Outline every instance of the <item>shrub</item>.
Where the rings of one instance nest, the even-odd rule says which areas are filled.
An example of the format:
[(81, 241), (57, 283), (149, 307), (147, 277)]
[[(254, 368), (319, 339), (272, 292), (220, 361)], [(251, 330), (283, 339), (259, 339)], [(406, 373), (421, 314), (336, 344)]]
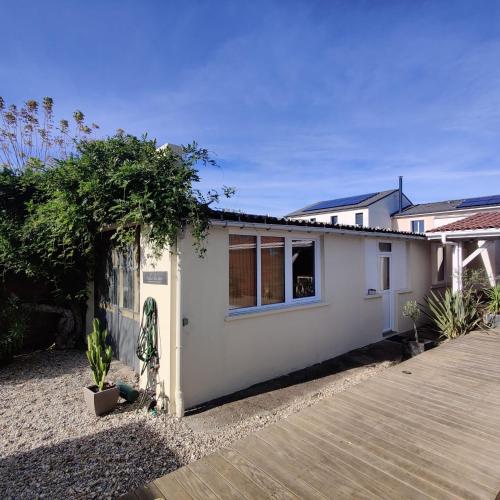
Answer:
[(93, 330), (87, 337), (87, 342), (88, 348), (86, 353), (92, 372), (94, 381), (99, 390), (99, 391), (103, 390), (106, 376), (109, 371), (112, 358), (112, 350), (110, 345), (106, 346), (105, 342), (107, 335), (107, 330), (101, 330), (99, 320), (94, 317), (93, 324)]
[(412, 300), (413, 301), (408, 301), (404, 304), (402, 312), (403, 316), (410, 319), (412, 321), (414, 330), (415, 338), (415, 342), (419, 342), (418, 334), (418, 330), (416, 324), (421, 314), (421, 312), (417, 302)]
[(500, 285), (490, 288), (486, 289), (485, 291), (488, 301), (488, 310), (490, 313), (495, 315), (500, 314)]
[(27, 321), (26, 314), (22, 310), (21, 305), (19, 300), (15, 298), (10, 298), (1, 297), (0, 314), (0, 363), (4, 363), (8, 361), (21, 350), (27, 327)]
[(479, 312), (480, 301), (475, 294), (463, 292), (452, 293), (448, 288), (442, 296), (431, 292), (425, 299), (429, 309), (428, 316), (442, 336), (446, 338), (454, 338), (468, 333), (478, 327), (481, 322), (481, 316)]

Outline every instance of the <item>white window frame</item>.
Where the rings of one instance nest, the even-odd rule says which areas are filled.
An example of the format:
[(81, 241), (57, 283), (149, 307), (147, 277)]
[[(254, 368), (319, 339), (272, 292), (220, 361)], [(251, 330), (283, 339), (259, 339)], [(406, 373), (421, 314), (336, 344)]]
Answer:
[[(283, 308), (287, 308), (292, 306), (317, 302), (321, 301), (321, 254), (320, 237), (313, 236), (309, 235), (305, 236), (301, 235), (265, 234), (253, 234), (247, 231), (230, 231), (229, 235), (256, 236), (256, 273), (257, 271), (256, 281), (257, 305), (249, 307), (229, 309), (229, 288), (227, 293), (228, 301), (228, 316)], [(280, 303), (262, 305), (261, 275), (261, 237), (267, 236), (283, 238), (285, 243), (285, 250), (284, 254), (285, 264), (285, 301)], [(292, 241), (303, 240), (314, 241), (315, 255), (315, 268), (314, 272), (315, 286), (315, 295), (310, 297), (297, 298), (293, 298), (293, 274), (292, 251)]]
[[(415, 220), (411, 220), (411, 231), (415, 233), (421, 234), (425, 233), (425, 220), (423, 219), (413, 219)], [(419, 231), (414, 231), (413, 228), (414, 223), (419, 226), (421, 225), (422, 227), (422, 231), (418, 230)]]
[[(364, 227), (364, 212), (355, 212), (355, 226), (360, 227)], [(361, 216), (361, 224), (358, 223), (356, 219), (357, 219), (358, 216)]]

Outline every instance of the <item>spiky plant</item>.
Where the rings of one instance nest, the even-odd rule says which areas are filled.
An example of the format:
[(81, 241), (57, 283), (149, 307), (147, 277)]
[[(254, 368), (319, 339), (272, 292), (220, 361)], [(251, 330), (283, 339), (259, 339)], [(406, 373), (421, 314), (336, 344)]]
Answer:
[(429, 317), (443, 337), (450, 338), (454, 338), (468, 333), (478, 327), (481, 323), (481, 316), (479, 312), (479, 299), (472, 293), (459, 292), (453, 293), (448, 288), (442, 296), (431, 292), (425, 299), (429, 309), (429, 313), (424, 313)]
[(106, 376), (108, 374), (112, 358), (112, 349), (110, 345), (106, 346), (105, 342), (107, 335), (107, 330), (100, 328), (100, 323), (98, 319), (94, 317), (93, 324), (93, 330), (87, 337), (87, 349), (86, 353), (92, 372), (94, 381), (99, 390), (102, 391), (104, 386)]
[(496, 315), (500, 314), (500, 285), (490, 288), (486, 289), (485, 292), (487, 296), (488, 300), (488, 311), (492, 314)]

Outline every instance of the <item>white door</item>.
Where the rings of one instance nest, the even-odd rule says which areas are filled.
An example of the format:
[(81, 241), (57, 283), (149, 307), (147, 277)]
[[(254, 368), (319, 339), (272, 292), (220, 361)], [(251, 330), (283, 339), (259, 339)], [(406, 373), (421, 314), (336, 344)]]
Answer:
[(392, 280), (391, 273), (391, 255), (379, 255), (379, 292), (382, 296), (383, 308), (383, 333), (390, 332), (393, 328), (392, 321), (393, 313), (392, 315), (393, 307), (393, 293), (391, 281)]

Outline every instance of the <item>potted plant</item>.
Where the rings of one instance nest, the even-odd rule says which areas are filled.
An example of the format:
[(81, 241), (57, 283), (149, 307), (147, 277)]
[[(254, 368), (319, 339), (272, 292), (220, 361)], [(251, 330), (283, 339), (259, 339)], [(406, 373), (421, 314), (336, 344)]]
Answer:
[(413, 341), (408, 341), (408, 345), (409, 355), (412, 357), (424, 352), (425, 348), (425, 343), (419, 341), (417, 325), (416, 324), (420, 316), (421, 312), (419, 307), (416, 301), (411, 300), (406, 302), (403, 307), (402, 313), (404, 317), (409, 319), (412, 321), (413, 325), (415, 340)]
[(488, 300), (488, 311), (490, 315), (490, 323), (492, 327), (500, 327), (500, 285), (496, 286), (485, 290)]
[(94, 317), (93, 324), (93, 330), (87, 337), (87, 349), (86, 353), (92, 372), (95, 385), (89, 386), (84, 388), (84, 397), (89, 410), (99, 416), (112, 410), (115, 406), (118, 400), (119, 394), (119, 389), (114, 385), (109, 384), (105, 380), (107, 374), (108, 374), (112, 358), (112, 350), (110, 345), (106, 346), (105, 341), (107, 334), (107, 330), (101, 330), (99, 320)]

